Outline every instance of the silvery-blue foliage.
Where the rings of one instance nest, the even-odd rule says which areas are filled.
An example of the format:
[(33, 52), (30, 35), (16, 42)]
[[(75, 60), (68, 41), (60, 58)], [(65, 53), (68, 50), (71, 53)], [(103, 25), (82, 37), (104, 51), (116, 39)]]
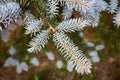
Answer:
[[(61, 5), (62, 3), (63, 9), (63, 14), (62, 12), (63, 17), (65, 20), (70, 18), (73, 12), (73, 8), (74, 9), (79, 12), (80, 12), (81, 16), (82, 14), (83, 19), (87, 20), (91, 22), (92, 26), (96, 26), (98, 25), (100, 12), (105, 10), (108, 6), (108, 5), (104, 0), (58, 0), (59, 1), (54, 0), (48, 0), (48, 2), (52, 4), (49, 4), (49, 5), (50, 9), (49, 8), (48, 13), (50, 13), (53, 15), (51, 16), (58, 15), (59, 11), (58, 10), (58, 2), (60, 1)], [(53, 5), (51, 2), (55, 3)]]
[(0, 3), (0, 5), (3, 5), (7, 3), (11, 2), (11, 0), (1, 0)]
[(117, 10), (118, 4), (118, 0), (110, 0), (110, 5), (108, 7), (109, 12), (111, 13), (115, 13)]
[(80, 19), (72, 19), (66, 20), (60, 23), (56, 28), (58, 31), (71, 32), (72, 32), (78, 31), (84, 28), (85, 26), (89, 25), (89, 22), (85, 20), (78, 18)]
[(26, 11), (25, 14), (26, 16), (24, 20), (24, 24), (27, 25), (25, 27), (26, 31), (25, 34), (37, 35), (35, 34), (40, 31), (44, 23), (43, 22), (41, 18), (39, 19), (35, 19), (35, 17), (29, 12), (31, 11)]
[(25, 14), (24, 24), (26, 25), (31, 22), (31, 21), (35, 19), (35, 18), (31, 13), (30, 11), (26, 11)]
[(90, 15), (92, 16), (92, 13), (97, 12), (101, 12), (101, 11), (106, 9), (107, 5), (107, 3), (105, 1), (101, 0), (65, 0), (66, 4), (67, 6), (68, 4), (68, 8), (74, 9), (73, 8), (77, 11), (78, 11), (84, 15), (87, 15), (85, 16)]
[[(2, 23), (6, 29), (10, 23), (12, 23), (16, 22), (18, 17), (21, 17), (19, 16), (21, 12), (21, 8), (20, 8), (19, 4), (18, 4), (14, 2), (5, 2), (5, 4), (0, 5), (0, 18), (1, 16), (0, 23)], [(2, 2), (4, 2), (3, 0)]]
[(25, 26), (26, 32), (24, 33), (28, 34), (32, 34), (35, 35), (37, 31), (38, 33), (41, 29), (43, 24), (43, 22), (41, 18), (38, 20), (37, 18), (35, 21), (35, 19), (28, 22), (27, 23), (26, 28)]
[(0, 21), (1, 27), (0, 25), (1, 36), (3, 41), (6, 42), (9, 40), (9, 31), (7, 31), (7, 29), (12, 30), (16, 29), (15, 25), (13, 24), (16, 22), (18, 22), (18, 18), (20, 20), (21, 19), (20, 14), (21, 16), (21, 9), (18, 3), (14, 2), (11, 0), (1, 0), (0, 3)]
[(85, 56), (82, 52), (83, 51), (79, 50), (79, 48), (75, 46), (73, 42), (71, 41), (69, 37), (68, 37), (62, 32), (56, 32), (54, 35), (53, 42), (54, 40), (55, 44), (61, 53), (61, 55), (63, 55), (66, 59), (68, 62), (69, 63), (71, 63), (74, 68), (75, 66), (76, 71), (82, 74), (84, 73), (88, 73), (87, 74), (91, 72), (90, 70), (91, 68), (91, 63), (90, 62)]
[(65, 6), (63, 9), (63, 13), (62, 13), (64, 21), (65, 20), (66, 20), (70, 18), (71, 18), (73, 11), (73, 10), (68, 8), (68, 6)]
[(90, 19), (88, 19), (88, 20), (93, 27), (97, 27), (99, 23), (100, 18), (100, 14), (101, 13), (97, 12), (93, 14), (95, 15)]
[(28, 52), (32, 53), (33, 52), (37, 52), (41, 50), (43, 47), (44, 49), (45, 43), (46, 45), (50, 37), (50, 30), (49, 29), (47, 30), (43, 30), (38, 34), (37, 35), (37, 36), (33, 38), (31, 42), (29, 43), (30, 49), (29, 47)]
[(58, 0), (48, 0), (48, 3), (47, 4), (49, 17), (52, 19), (53, 18), (57, 15), (58, 15), (58, 7), (59, 9), (58, 4)]
[[(59, 24), (58, 25), (55, 29), (56, 29), (56, 30), (53, 35), (53, 40), (59, 50), (64, 56), (68, 61), (68, 62), (73, 64), (73, 68), (74, 66), (77, 71), (78, 72), (83, 74), (84, 72), (88, 73), (92, 72), (90, 71), (91, 67), (91, 64), (89, 60), (83, 55), (82, 51), (79, 50), (78, 47), (77, 48), (74, 44), (63, 32), (72, 32), (81, 30), (84, 27), (90, 23), (85, 20), (81, 19), (70, 19), (65, 21), (64, 21)], [(30, 48), (29, 47), (28, 52), (32, 53), (33, 52), (37, 52), (41, 50), (45, 45), (48, 41), (50, 37), (51, 29), (46, 29), (48, 30), (43, 30), (39, 32), (40, 33), (36, 35), (29, 44)], [(34, 24), (36, 23), (31, 23)], [(31, 31), (30, 33), (32, 33)]]
[(117, 26), (118, 28), (120, 25), (120, 7), (117, 12), (114, 16), (113, 19), (114, 19), (113, 24), (114, 22)]
[(99, 16), (100, 12), (106, 9), (108, 5), (107, 4), (105, 1), (101, 0), (62, 0), (65, 1), (65, 4), (69, 10), (73, 10), (74, 9), (82, 14), (84, 19), (86, 19), (86, 18), (90, 20), (94, 20), (92, 21), (94, 25), (92, 26), (97, 26), (97, 24), (99, 21)]

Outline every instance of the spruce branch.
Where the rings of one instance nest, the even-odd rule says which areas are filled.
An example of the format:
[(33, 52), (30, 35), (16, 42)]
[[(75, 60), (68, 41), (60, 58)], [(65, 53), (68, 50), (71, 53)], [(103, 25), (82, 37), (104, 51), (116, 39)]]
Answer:
[(65, 6), (63, 9), (63, 11), (62, 15), (64, 20), (70, 19), (73, 13), (73, 9), (68, 8), (68, 6)]
[(108, 5), (108, 9), (107, 10), (112, 14), (116, 12), (118, 7), (118, 0), (110, 0), (110, 4), (109, 2), (110, 5)]
[(87, 25), (89, 25), (89, 22), (85, 20), (78, 18), (80, 19), (74, 19), (66, 20), (60, 23), (56, 28), (56, 30), (60, 31), (69, 32), (73, 32), (78, 31), (82, 29)]
[[(105, 1), (102, 0), (65, 0), (65, 2), (70, 6), (70, 4), (76, 4), (76, 5), (73, 5), (73, 8), (75, 8), (75, 9), (80, 11), (81, 10), (85, 11), (85, 13), (88, 8), (90, 8), (94, 10), (94, 9), (97, 9), (98, 8), (99, 10), (98, 11), (105, 10), (107, 5), (107, 3)], [(102, 6), (101, 4), (103, 4)], [(78, 9), (77, 9), (78, 6)], [(64, 0), (63, 0), (64, 1)], [(71, 5), (72, 6), (72, 5)]]
[(47, 24), (52, 31), (52, 32), (56, 32), (56, 30), (49, 22), (45, 17), (43, 13), (41, 12), (39, 8), (34, 5), (34, 7), (39, 14), (43, 20), (45, 24)]
[(76, 47), (72, 41), (71, 41), (69, 37), (68, 37), (62, 32), (57, 32), (53, 34), (55, 35), (54, 36), (53, 40), (55, 44), (61, 53), (63, 55), (65, 55), (63, 56), (67, 59), (65, 60), (68, 60), (68, 63), (72, 64), (73, 68), (74, 66), (77, 71), (78, 72), (82, 74), (84, 73), (84, 72), (88, 74), (88, 73), (92, 72), (90, 71), (91, 67), (91, 63), (90, 62), (85, 56), (82, 52), (82, 51), (77, 48), (79, 47)]
[(30, 49), (29, 47), (28, 52), (32, 53), (33, 52), (38, 53), (36, 52), (40, 51), (43, 47), (44, 49), (45, 43), (46, 45), (50, 37), (50, 29), (46, 30), (42, 30), (38, 35), (37, 33), (37, 36), (33, 38), (31, 42), (29, 43)]
[(57, 16), (59, 11), (58, 8), (59, 10), (58, 3), (60, 1), (56, 0), (48, 0), (47, 6), (48, 10), (47, 8), (47, 12), (49, 15), (50, 19), (52, 19), (56, 16)]
[(9, 23), (13, 23), (17, 22), (17, 19), (22, 17), (20, 17), (21, 11), (21, 9), (18, 3), (17, 3), (7, 0), (3, 1), (5, 0), (2, 0), (0, 3), (0, 23), (4, 25), (3, 26), (6, 28), (11, 24)]
[[(69, 9), (65, 9), (68, 10), (73, 10), (73, 9), (79, 12), (80, 12), (80, 13), (84, 19), (88, 19), (88, 20), (92, 22), (90, 23), (94, 23), (91, 25), (96, 26), (97, 26), (99, 21), (99, 17), (98, 19), (99, 15), (96, 14), (100, 14), (100, 12), (105, 10), (108, 6), (108, 5), (105, 1), (101, 0), (61, 0), (65, 2), (65, 7)], [(68, 18), (64, 16), (64, 13), (63, 16), (64, 18)], [(69, 13), (70, 15), (72, 14), (70, 13)]]
[(34, 19), (29, 21), (29, 19), (25, 27), (26, 31), (25, 33), (27, 34), (31, 34), (32, 36), (32, 34), (35, 35), (36, 35), (36, 32), (39, 32), (41, 29), (44, 23), (43, 22), (41, 18), (39, 19)]

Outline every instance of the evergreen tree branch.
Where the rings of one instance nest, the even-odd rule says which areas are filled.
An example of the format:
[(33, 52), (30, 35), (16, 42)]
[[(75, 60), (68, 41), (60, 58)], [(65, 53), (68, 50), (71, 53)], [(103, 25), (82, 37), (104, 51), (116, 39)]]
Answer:
[(87, 20), (79, 19), (81, 18), (77, 19), (72, 19), (61, 22), (56, 28), (56, 30), (60, 31), (69, 32), (73, 32), (78, 31), (82, 29), (87, 25), (89, 25), (89, 22)]
[(87, 73), (87, 74), (91, 72), (90, 70), (91, 68), (91, 63), (90, 62), (85, 56), (80, 49), (79, 51), (78, 48), (79, 47), (76, 47), (69, 37), (68, 37), (62, 32), (56, 32), (54, 35), (53, 42), (54, 40), (55, 44), (61, 53), (63, 56), (64, 54), (64, 57), (69, 61), (67, 62), (73, 65), (71, 66), (76, 68), (74, 69), (78, 70), (76, 71), (82, 74), (85, 72)]
[(38, 34), (37, 35), (37, 36), (33, 38), (31, 42), (29, 43), (30, 49), (29, 47), (28, 52), (33, 53), (31, 52), (36, 52), (36, 53), (42, 49), (45, 45), (45, 43), (46, 45), (50, 37), (50, 30), (49, 29), (47, 30), (43, 30)]
[(26, 27), (25, 26), (26, 32), (26, 34), (30, 34), (33, 35), (31, 34), (36, 35), (36, 32), (39, 32), (41, 29), (43, 25), (43, 22), (41, 18), (40, 19), (36, 19), (34, 20), (28, 21)]
[(56, 32), (56, 30), (49, 22), (45, 17), (43, 13), (41, 12), (39, 8), (34, 5), (34, 7), (41, 17), (43, 19), (44, 23), (46, 23), (52, 31), (52, 32)]

